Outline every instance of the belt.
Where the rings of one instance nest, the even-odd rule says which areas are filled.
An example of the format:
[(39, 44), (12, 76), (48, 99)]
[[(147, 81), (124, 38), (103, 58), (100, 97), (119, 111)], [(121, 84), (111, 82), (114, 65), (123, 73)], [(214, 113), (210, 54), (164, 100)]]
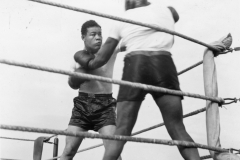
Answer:
[(79, 96), (92, 97), (90, 98), (101, 97), (112, 97), (112, 93), (108, 94), (95, 94), (91, 93), (79, 92)]

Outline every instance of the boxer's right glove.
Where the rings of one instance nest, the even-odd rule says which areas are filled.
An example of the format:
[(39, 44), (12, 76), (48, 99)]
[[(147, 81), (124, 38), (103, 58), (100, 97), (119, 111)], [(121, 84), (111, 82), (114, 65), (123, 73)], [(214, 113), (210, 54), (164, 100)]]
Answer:
[[(81, 78), (74, 76), (69, 76), (68, 82), (69, 86), (73, 89), (79, 89), (80, 87), (84, 82), (89, 81), (88, 79)], [(86, 73), (86, 70), (82, 69), (84, 68), (78, 67), (76, 68), (74, 68), (74, 72), (85, 73)]]
[(94, 55), (90, 53), (85, 50), (80, 50), (82, 51), (78, 51), (74, 56), (75, 61), (79, 63), (81, 66), (81, 67), (87, 69), (88, 67), (88, 63), (89, 65), (90, 60), (94, 59), (95, 57)]

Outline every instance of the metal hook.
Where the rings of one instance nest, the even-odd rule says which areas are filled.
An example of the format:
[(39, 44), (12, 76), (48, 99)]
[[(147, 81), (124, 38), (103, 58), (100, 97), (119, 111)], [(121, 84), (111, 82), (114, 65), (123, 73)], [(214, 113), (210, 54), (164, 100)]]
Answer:
[[(236, 98), (224, 98), (224, 102), (225, 100), (229, 100), (231, 101), (227, 103), (225, 102), (222, 104), (225, 105), (233, 103), (237, 103), (238, 99)], [(240, 99), (239, 98), (239, 100), (240, 100)]]
[(221, 54), (225, 54), (229, 52), (233, 53), (231, 52), (236, 51), (240, 51), (240, 47), (235, 47), (233, 48), (229, 48), (225, 50), (227, 51), (224, 52), (219, 53)]

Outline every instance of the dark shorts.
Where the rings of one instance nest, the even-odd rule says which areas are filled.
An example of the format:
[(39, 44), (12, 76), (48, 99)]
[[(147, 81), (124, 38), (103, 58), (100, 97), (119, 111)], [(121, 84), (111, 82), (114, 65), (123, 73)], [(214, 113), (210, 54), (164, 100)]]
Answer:
[(72, 115), (70, 120), (69, 125), (76, 126), (86, 130), (92, 130), (97, 131), (103, 127), (109, 125), (116, 125), (116, 111), (115, 113), (116, 107), (116, 99), (112, 98), (112, 94), (96, 94), (90, 95), (86, 93), (80, 92), (78, 97), (75, 97), (73, 101), (74, 101), (74, 107), (72, 110)]
[[(125, 58), (124, 61), (124, 66), (122, 80), (133, 82), (141, 83), (175, 90), (180, 90), (179, 82), (177, 73), (175, 65), (169, 52), (161, 51), (137, 51), (129, 53)], [(163, 93), (159, 92), (154, 92), (148, 91), (141, 89), (121, 85), (119, 91), (117, 102), (126, 101), (143, 101), (147, 93), (150, 93), (154, 99), (158, 98), (164, 95)]]

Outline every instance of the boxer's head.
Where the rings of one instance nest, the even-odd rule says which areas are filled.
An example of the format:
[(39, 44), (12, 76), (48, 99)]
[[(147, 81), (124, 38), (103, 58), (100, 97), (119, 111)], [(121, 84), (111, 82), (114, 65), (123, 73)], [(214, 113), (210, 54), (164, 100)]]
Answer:
[(100, 48), (102, 44), (102, 32), (101, 27), (98, 23), (93, 20), (90, 20), (86, 22), (82, 25), (81, 31), (82, 35), (82, 39), (84, 42), (85, 49), (91, 52), (92, 53), (96, 53)]
[(136, 8), (146, 6), (150, 4), (147, 0), (125, 0), (125, 10), (133, 9)]

